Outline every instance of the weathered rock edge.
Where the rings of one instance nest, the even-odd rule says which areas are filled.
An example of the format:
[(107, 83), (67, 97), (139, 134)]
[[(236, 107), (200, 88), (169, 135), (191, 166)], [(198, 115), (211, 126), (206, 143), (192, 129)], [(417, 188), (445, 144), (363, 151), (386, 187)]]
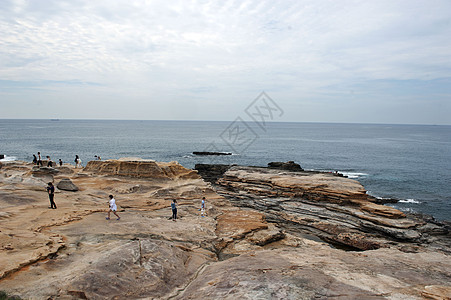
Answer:
[(146, 178), (161, 179), (196, 179), (200, 178), (196, 171), (187, 169), (182, 166), (177, 162), (162, 163), (149, 160), (144, 160), (137, 159), (133, 160), (121, 160), (89, 161), (83, 172), (90, 172), (103, 175), (111, 175)]
[[(419, 246), (431, 246), (439, 250), (450, 253), (451, 238), (449, 226), (429, 219), (407, 217), (404, 213), (392, 207), (374, 203), (373, 198), (368, 196), (363, 186), (357, 181), (327, 173), (295, 172), (284, 171), (261, 167), (228, 166), (214, 185), (218, 193), (231, 201), (238, 206), (251, 208), (263, 212), (269, 222), (273, 222), (291, 232), (300, 232), (316, 236), (332, 244), (356, 250), (369, 250), (396, 246), (407, 251), (417, 251)], [(225, 166), (209, 167), (214, 171), (213, 177), (218, 176), (219, 172), (224, 170)], [(205, 168), (200, 174), (205, 177)]]

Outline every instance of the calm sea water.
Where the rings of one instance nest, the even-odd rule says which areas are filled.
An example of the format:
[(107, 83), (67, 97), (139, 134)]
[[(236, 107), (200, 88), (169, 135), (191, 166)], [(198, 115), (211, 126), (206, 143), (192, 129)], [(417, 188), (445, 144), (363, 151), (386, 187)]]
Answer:
[[(7, 154), (7, 161), (12, 159), (32, 161), (32, 154), (40, 151), (43, 156), (50, 155), (55, 162), (60, 158), (65, 162), (73, 163), (76, 153), (80, 156), (84, 165), (98, 154), (104, 159), (126, 157), (137, 157), (153, 159), (159, 161), (177, 161), (186, 167), (193, 168), (196, 163), (218, 163), (265, 166), (272, 161), (296, 161), (304, 168), (318, 170), (336, 170), (360, 181), (372, 195), (380, 197), (394, 197), (402, 200), (394, 206), (402, 210), (419, 212), (432, 215), (440, 220), (451, 220), (451, 126), (397, 125), (297, 123), (268, 123), (262, 128), (254, 124), (236, 124), (230, 122), (156, 121), (40, 120), (0, 120), (0, 154)], [(234, 152), (233, 156), (213, 157), (195, 157), (191, 152), (204, 150)]]

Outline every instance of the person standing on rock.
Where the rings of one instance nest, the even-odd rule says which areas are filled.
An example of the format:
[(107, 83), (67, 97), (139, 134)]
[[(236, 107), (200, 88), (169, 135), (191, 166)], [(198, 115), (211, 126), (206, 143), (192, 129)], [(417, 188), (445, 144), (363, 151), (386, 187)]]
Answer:
[(176, 221), (177, 217), (177, 200), (176, 202), (175, 198), (171, 204), (172, 214), (172, 220), (175, 221)]
[(117, 209), (116, 201), (115, 200), (113, 196), (114, 195), (109, 195), (110, 200), (109, 201), (109, 208), (107, 220), (110, 220), (110, 213), (113, 212), (113, 214), (117, 216), (117, 220), (120, 220), (120, 216), (116, 213)]
[(37, 163), (38, 167), (40, 164), (41, 168), (43, 165), (40, 152), (36, 153), (38, 154), (38, 158)]
[(60, 158), (59, 160), (59, 166), (62, 167), (63, 163), (63, 162)]
[(53, 167), (53, 163), (50, 157), (51, 156), (48, 156), (46, 157), (48, 161), (47, 166), (48, 167)]
[(82, 167), (81, 164), (81, 160), (78, 155), (76, 155), (75, 160), (75, 168)]
[(201, 209), (201, 217), (205, 217), (205, 208), (206, 206), (205, 199), (206, 201), (205, 197), (202, 197), (201, 206), (200, 211)]
[(33, 156), (33, 164), (37, 165), (38, 160), (37, 159), (36, 155), (34, 153)]
[(52, 183), (53, 182), (49, 182), (47, 187), (47, 191), (49, 196), (50, 204), (51, 206), (48, 208), (55, 209), (57, 208), (55, 203), (54, 200), (54, 193), (55, 189)]

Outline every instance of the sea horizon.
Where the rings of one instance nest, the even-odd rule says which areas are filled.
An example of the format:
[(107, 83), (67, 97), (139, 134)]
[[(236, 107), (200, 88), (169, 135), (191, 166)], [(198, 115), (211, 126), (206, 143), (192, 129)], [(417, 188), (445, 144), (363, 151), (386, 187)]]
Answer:
[[(236, 120), (193, 120), (171, 119), (112, 119), (90, 118), (60, 118), (54, 117), (56, 118), (0, 118), (0, 119), (5, 121), (10, 120), (15, 120), (22, 121), (27, 120), (34, 121), (39, 120), (46, 121), (113, 121), (151, 121), (174, 122), (233, 122)], [(355, 125), (394, 125), (417, 126), (451, 126), (451, 124), (441, 124), (419, 123), (396, 123), (362, 122), (344, 122), (322, 121), (265, 121), (265, 123), (279, 124), (280, 123), (289, 123), (312, 124), (332, 124)], [(252, 120), (243, 120), (244, 122), (249, 123), (258, 123)]]

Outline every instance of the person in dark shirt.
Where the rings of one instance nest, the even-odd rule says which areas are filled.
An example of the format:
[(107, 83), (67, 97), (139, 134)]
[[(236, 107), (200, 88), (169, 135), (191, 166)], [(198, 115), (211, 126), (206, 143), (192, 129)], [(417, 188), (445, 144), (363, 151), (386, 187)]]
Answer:
[(36, 166), (37, 165), (38, 161), (36, 156), (37, 155), (33, 154), (33, 162)]
[(55, 189), (52, 183), (53, 182), (49, 182), (47, 187), (47, 191), (49, 195), (50, 205), (52, 205), (48, 208), (55, 209), (57, 208), (55, 203), (54, 200), (54, 193)]
[(47, 167), (53, 167), (53, 163), (50, 157), (51, 156), (46, 156), (47, 160), (48, 160)]
[(176, 207), (177, 200), (176, 202), (175, 198), (171, 204), (172, 212), (172, 220), (175, 221), (176, 221), (177, 217), (177, 205)]

